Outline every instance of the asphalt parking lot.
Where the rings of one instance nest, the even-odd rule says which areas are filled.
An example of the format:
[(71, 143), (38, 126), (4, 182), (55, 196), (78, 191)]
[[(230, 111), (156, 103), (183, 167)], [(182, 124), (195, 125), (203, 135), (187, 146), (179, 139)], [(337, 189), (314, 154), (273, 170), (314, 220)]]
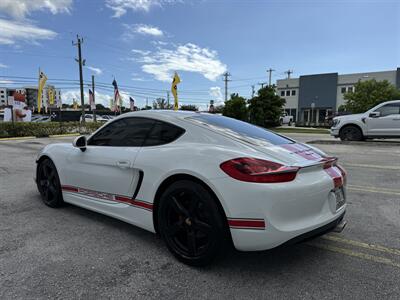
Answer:
[[(274, 298), (335, 299), (400, 299), (400, 145), (375, 145), (371, 143), (363, 145), (314, 145), (337, 157), (348, 172), (348, 208), (346, 218), (349, 224), (341, 234), (332, 233), (308, 242), (270, 251), (251, 253), (232, 252), (222, 261), (210, 267), (199, 269), (186, 266), (176, 261), (165, 248), (161, 240), (151, 233), (102, 215), (69, 205), (59, 209), (51, 209), (42, 203), (33, 180), (35, 154), (47, 143), (71, 141), (71, 137), (64, 138), (0, 141), (0, 299), (23, 298), (74, 298), (97, 299), (101, 298), (136, 299), (152, 298), (165, 299), (269, 299)], [(327, 137), (326, 135), (306, 134), (292, 134), (293, 138), (304, 142)]]

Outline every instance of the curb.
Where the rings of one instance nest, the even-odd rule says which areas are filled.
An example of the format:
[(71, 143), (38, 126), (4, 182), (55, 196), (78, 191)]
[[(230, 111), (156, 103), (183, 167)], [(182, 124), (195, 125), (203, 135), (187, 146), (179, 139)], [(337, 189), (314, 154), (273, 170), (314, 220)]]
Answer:
[(50, 135), (47, 137), (38, 137), (34, 136), (18, 137), (0, 138), (0, 141), (4, 141), (19, 140), (28, 140), (40, 138), (50, 138), (65, 137), (74, 136), (78, 136), (81, 134), (61, 134), (59, 135)]
[(384, 141), (343, 141), (329, 140), (315, 140), (307, 142), (307, 144), (315, 144), (336, 145), (352, 145), (371, 146), (377, 145), (382, 146), (400, 146), (400, 142)]

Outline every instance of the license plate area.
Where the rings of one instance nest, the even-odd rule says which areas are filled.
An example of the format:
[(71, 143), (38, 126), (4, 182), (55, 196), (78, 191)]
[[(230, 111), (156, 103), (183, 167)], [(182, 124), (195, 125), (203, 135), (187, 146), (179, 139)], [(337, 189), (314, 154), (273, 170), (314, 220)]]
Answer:
[(336, 210), (338, 210), (346, 203), (346, 199), (345, 194), (343, 187), (339, 187), (333, 190), (334, 194), (335, 192), (336, 204)]

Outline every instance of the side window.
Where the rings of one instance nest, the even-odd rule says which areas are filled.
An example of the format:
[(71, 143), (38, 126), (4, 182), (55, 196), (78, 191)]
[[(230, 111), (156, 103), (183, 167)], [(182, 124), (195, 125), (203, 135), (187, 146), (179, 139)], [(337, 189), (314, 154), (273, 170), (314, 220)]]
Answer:
[(400, 114), (400, 103), (393, 103), (391, 104), (387, 104), (375, 110), (375, 111), (380, 112), (380, 116), (382, 117), (390, 115), (399, 114)]
[(181, 128), (171, 124), (159, 121), (156, 121), (156, 123), (146, 139), (143, 146), (153, 146), (165, 144), (172, 142), (181, 136), (185, 131), (185, 130)]
[(343, 94), (346, 93), (346, 87), (342, 87), (341, 90), (342, 95)]
[(292, 96), (295, 96), (296, 94), (296, 90), (292, 90), (291, 93)]
[(105, 127), (97, 133), (89, 140), (88, 145), (105, 146), (113, 146), (138, 147), (142, 146), (145, 139), (155, 122), (154, 120), (143, 118), (124, 118), (111, 123)]
[(285, 96), (285, 91), (282, 90), (281, 92), (281, 96)]
[(290, 90), (287, 90), (286, 92), (286, 96), (290, 96)]

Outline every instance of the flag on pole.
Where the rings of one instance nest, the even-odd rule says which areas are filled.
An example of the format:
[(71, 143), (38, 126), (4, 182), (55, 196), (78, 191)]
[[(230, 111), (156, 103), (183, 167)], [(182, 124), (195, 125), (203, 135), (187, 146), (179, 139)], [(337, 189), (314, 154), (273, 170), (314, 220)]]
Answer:
[(114, 111), (119, 112), (119, 108), (121, 100), (121, 96), (120, 96), (116, 80), (114, 79), (112, 83), (112, 84), (114, 87)]
[[(37, 105), (39, 114), (41, 112), (42, 102), (43, 90), (46, 82), (48, 78), (47, 77), (43, 72), (40, 72), (39, 76), (38, 93), (38, 101)], [(46, 106), (47, 108), (47, 105)]]
[(130, 99), (130, 110), (132, 111), (136, 110), (134, 108), (135, 101), (132, 97), (128, 98)]
[(179, 84), (181, 82), (179, 77), (177, 73), (178, 72), (175, 72), (172, 83), (171, 90), (172, 93), (174, 97), (174, 109), (175, 111), (178, 110), (178, 99), (177, 88), (177, 84)]
[(93, 93), (91, 89), (89, 89), (89, 103), (91, 110), (95, 110), (96, 108), (94, 97)]
[(114, 111), (114, 103), (113, 99), (110, 99), (110, 109), (113, 113)]
[(52, 105), (54, 104), (55, 92), (52, 88), (49, 88), (48, 91), (49, 100), (49, 104)]

